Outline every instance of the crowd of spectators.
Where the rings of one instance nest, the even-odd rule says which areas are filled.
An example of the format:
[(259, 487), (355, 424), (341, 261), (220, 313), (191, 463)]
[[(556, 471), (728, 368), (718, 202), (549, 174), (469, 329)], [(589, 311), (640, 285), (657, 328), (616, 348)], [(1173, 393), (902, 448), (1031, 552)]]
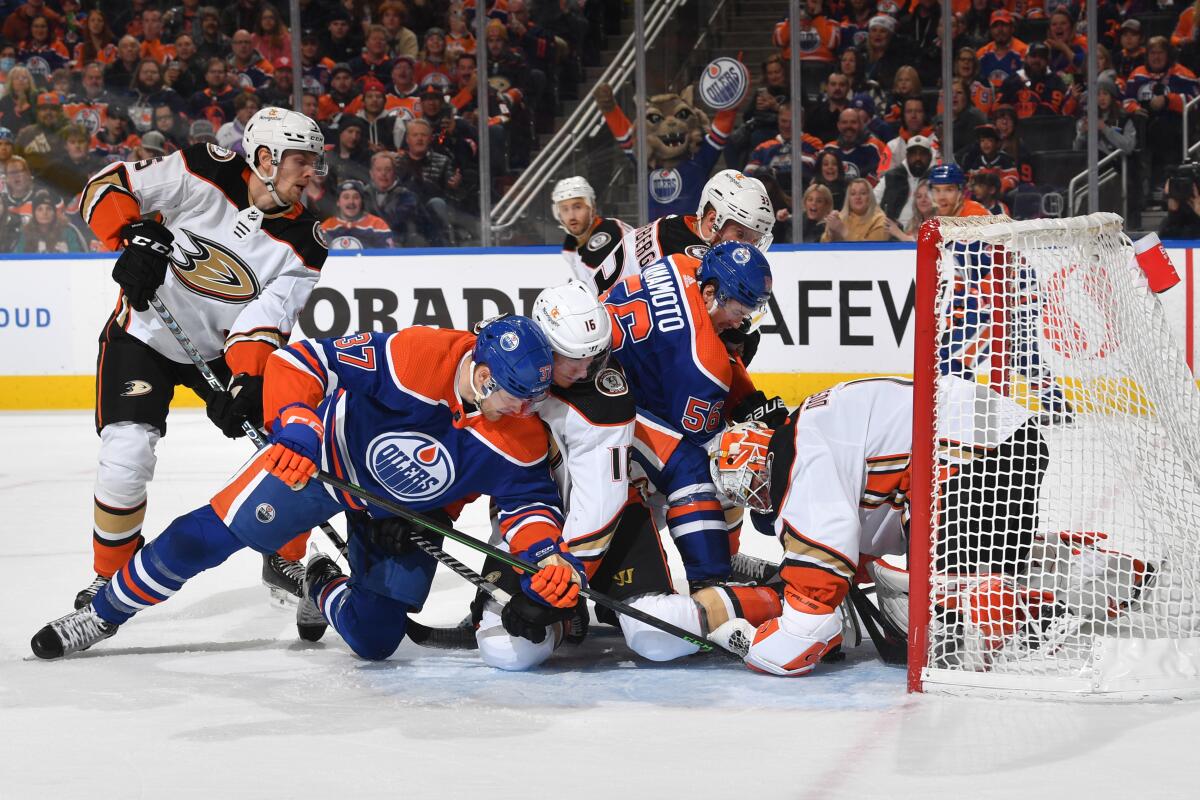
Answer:
[[(476, 0), (302, 0), (300, 29), (292, 25), (285, 4), (238, 0), (216, 7), (199, 0), (0, 0), (0, 252), (68, 252), (97, 246), (75, 214), (83, 181), (108, 161), (155, 158), (200, 141), (240, 151), (245, 122), (262, 106), (293, 104), (292, 42), (299, 36), (302, 106), (325, 130), (330, 174), (310, 184), (304, 197), (338, 247), (441, 246), (477, 241), (480, 191), (497, 198), (535, 155), (539, 133), (549, 133), (561, 104), (585, 91), (584, 68), (596, 64), (624, 4), (594, 0), (485, 0), (491, 175), (480, 175), (476, 91)], [(804, 214), (805, 241), (907, 240), (934, 211), (928, 173), (951, 155), (944, 151), (940, 0), (805, 0), (799, 19), (778, 22), (771, 37), (778, 51), (763, 62), (723, 160), (763, 179), (778, 210), (777, 241), (790, 241), (792, 209)], [(953, 0), (952, 156), (965, 172), (964, 195), (991, 212), (1023, 217), (1054, 213), (1045, 200), (1066, 190), (1063, 170), (1046, 169), (1045, 151), (1083, 150), (1087, 145), (1085, 4), (1080, 0)], [(1144, 208), (1163, 207), (1172, 231), (1200, 234), (1200, 189), (1178, 179), (1185, 104), (1200, 93), (1200, 7), (1163, 0), (1099, 0), (1097, 24), (1099, 143), (1102, 156), (1119, 150), (1128, 157), (1131, 226)], [(793, 203), (791, 103), (802, 104), (801, 169), (803, 196)], [(791, 93), (789, 62), (793, 32), (799, 39), (803, 96)]]
[(292, 46), (300, 38), (302, 111), (320, 122), (326, 136), (330, 173), (309, 185), (306, 200), (342, 247), (448, 245), (478, 238), (478, 207), (481, 190), (502, 191), (533, 157), (539, 133), (549, 133), (564, 101), (577, 98), (585, 67), (597, 65), (620, 5), (593, 0), (488, 0), (484, 3), (490, 83), (488, 102), (491, 175), (480, 176), (476, 90), (476, 0), (300, 0), (300, 26), (292, 25), (287, 3), (234, 0), (218, 5), (197, 0), (0, 0), (0, 252), (71, 252), (99, 247), (75, 214), (85, 179), (112, 160), (134, 161), (166, 155), (200, 141), (239, 151), (245, 123), (261, 106), (294, 104)]
[[(925, 177), (951, 154), (942, 152), (944, 94), (941, 87), (942, 9), (940, 0), (805, 0), (796, 25), (801, 63), (803, 131), (800, 157), (805, 241), (908, 240), (931, 207)], [(991, 212), (1023, 217), (1071, 212), (1060, 204), (1071, 176), (1063, 171), (1081, 158), (1052, 158), (1064, 150), (1087, 150), (1087, 5), (1081, 0), (953, 0), (952, 156), (966, 175), (965, 195)], [(1102, 157), (1119, 150), (1127, 156), (1129, 223), (1135, 228), (1143, 209), (1166, 208), (1173, 233), (1194, 221), (1193, 235), (1200, 235), (1200, 189), (1184, 194), (1187, 180), (1169, 181), (1181, 159), (1185, 103), (1200, 94), (1196, 71), (1200, 66), (1200, 7), (1163, 0), (1098, 0), (1096, 53), (1099, 67), (1097, 91), (1099, 153)], [(779, 212), (775, 241), (790, 241), (792, 161), (790, 66), (792, 21), (777, 23), (772, 42), (780, 49), (761, 66), (760, 80), (726, 152), (726, 161), (764, 180)], [(872, 188), (873, 202), (867, 202), (859, 178)]]

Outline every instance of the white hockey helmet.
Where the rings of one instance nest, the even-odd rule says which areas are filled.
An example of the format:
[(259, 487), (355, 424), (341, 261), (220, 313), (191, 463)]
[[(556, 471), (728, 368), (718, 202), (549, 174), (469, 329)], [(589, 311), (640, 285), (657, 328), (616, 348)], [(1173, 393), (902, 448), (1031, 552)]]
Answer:
[(552, 213), (555, 220), (561, 225), (561, 220), (558, 208), (559, 203), (565, 200), (576, 198), (584, 198), (595, 213), (596, 206), (596, 197), (594, 189), (583, 176), (573, 176), (558, 181), (553, 188), (551, 197), (552, 203)]
[(565, 284), (545, 289), (535, 299), (531, 315), (549, 339), (553, 350), (566, 357), (577, 359), (595, 357), (588, 371), (589, 380), (605, 365), (611, 345), (611, 322), (607, 311), (588, 284), (573, 278)]
[[(274, 182), (278, 166), (287, 150), (297, 150), (317, 154), (316, 175), (323, 175), (327, 172), (324, 137), (317, 123), (302, 113), (268, 105), (255, 113), (246, 124), (242, 139), (245, 157), (255, 175), (266, 184), (276, 200)], [(269, 148), (271, 163), (276, 169), (269, 175), (264, 175), (257, 166), (256, 154), (261, 147)]]
[(772, 230), (775, 223), (775, 212), (762, 181), (732, 169), (726, 169), (715, 174), (704, 186), (697, 210), (697, 218), (701, 218), (710, 204), (716, 212), (713, 228), (714, 238), (727, 221), (735, 221), (759, 234), (759, 241), (752, 242), (760, 251), (767, 252), (773, 240)]

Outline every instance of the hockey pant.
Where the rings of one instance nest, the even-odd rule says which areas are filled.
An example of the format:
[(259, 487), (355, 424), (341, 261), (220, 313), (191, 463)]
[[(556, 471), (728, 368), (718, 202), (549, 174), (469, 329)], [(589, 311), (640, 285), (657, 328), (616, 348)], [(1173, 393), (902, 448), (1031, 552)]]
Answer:
[[(100, 335), (97, 362), (97, 398), (94, 423), (101, 442), (94, 490), (93, 565), (95, 573), (110, 578), (144, 542), (142, 526), (146, 511), (147, 485), (154, 476), (157, 442), (166, 434), (168, 410), (177, 386), (186, 386), (205, 400), (211, 391), (194, 365), (174, 362), (124, 331), (114, 313)], [(285, 545), (280, 554), (295, 561), (303, 556), (306, 534)], [(229, 380), (229, 370), (222, 358), (208, 363), (211, 370), (223, 384)]]
[(726, 579), (730, 572), (731, 539), (735, 542), (740, 526), (740, 516), (730, 530), (722, 503), (710, 476), (706, 451), (700, 446), (686, 439), (652, 414), (639, 409), (636, 418), (633, 461), (656, 492), (665, 496), (666, 527), (681, 556), (689, 583)]
[[(297, 492), (269, 473), (264, 464), (265, 454), (258, 454), (245, 464), (208, 504), (174, 520), (162, 534), (141, 549), (113, 577), (92, 603), (97, 613), (108, 622), (121, 625), (138, 612), (167, 600), (190, 578), (225, 561), (232, 554), (247, 547), (263, 553), (275, 552), (293, 537), (293, 532), (319, 524), (348, 509), (320, 482), (311, 480)], [(409, 610), (420, 607), (429, 593), (435, 564), (425, 553), (413, 553), (407, 562), (386, 571), (363, 561), (364, 550), (351, 546), (351, 576), (317, 587), (314, 598), (328, 622), (360, 657), (374, 660), (388, 657), (403, 639)]]
[[(583, 562), (591, 588), (701, 636), (700, 610), (688, 596), (674, 593), (666, 557), (652, 524), (649, 509), (641, 502), (631, 501), (623, 510), (615, 526), (569, 543), (570, 551)], [(566, 624), (560, 623), (547, 630), (547, 637), (540, 643), (509, 635), (502, 625), (500, 607), (481, 591), (472, 607), (481, 658), (491, 666), (507, 670), (530, 669), (545, 661), (567, 635)], [(635, 653), (650, 660), (664, 661), (696, 653), (696, 646), (639, 621), (619, 615), (618, 620), (627, 644)], [(482, 573), (510, 593), (521, 592), (517, 571), (489, 558)]]

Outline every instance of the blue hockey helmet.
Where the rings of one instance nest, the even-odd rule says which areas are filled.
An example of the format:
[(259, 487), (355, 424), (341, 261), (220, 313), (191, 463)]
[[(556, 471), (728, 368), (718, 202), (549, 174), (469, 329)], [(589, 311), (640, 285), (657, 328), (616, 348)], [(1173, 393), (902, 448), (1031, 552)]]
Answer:
[(772, 288), (772, 275), (769, 263), (761, 251), (752, 245), (743, 242), (729, 241), (712, 246), (705, 254), (696, 273), (697, 280), (702, 286), (710, 282), (716, 282), (717, 302), (722, 305), (732, 300), (744, 306), (748, 311), (747, 317), (753, 326), (758, 323), (766, 313)]
[(953, 185), (961, 187), (966, 184), (966, 178), (961, 168), (956, 164), (942, 164), (935, 167), (930, 171), (928, 182), (931, 186), (936, 185)]
[(525, 316), (507, 315), (492, 320), (479, 329), (472, 356), (475, 363), (488, 365), (492, 375), (480, 395), (481, 400), (497, 388), (502, 388), (515, 398), (536, 402), (543, 398), (550, 386), (553, 367), (553, 353), (549, 339), (534, 321)]

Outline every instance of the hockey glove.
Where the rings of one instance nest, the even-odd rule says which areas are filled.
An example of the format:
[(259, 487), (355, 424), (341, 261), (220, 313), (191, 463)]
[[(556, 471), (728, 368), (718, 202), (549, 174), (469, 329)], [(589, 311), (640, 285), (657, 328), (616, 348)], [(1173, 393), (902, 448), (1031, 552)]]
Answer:
[(560, 607), (548, 606), (523, 594), (517, 594), (501, 610), (501, 620), (505, 631), (512, 636), (526, 639), (534, 643), (541, 643), (545, 639), (548, 627), (557, 623), (569, 620), (576, 615), (576, 606)]
[(174, 238), (170, 230), (154, 220), (146, 219), (130, 223), (122, 228), (121, 237), (124, 250), (117, 261), (112, 274), (113, 278), (122, 288), (131, 306), (138, 311), (146, 311), (151, 298), (164, 281)]
[(210, 395), (207, 401), (207, 416), (227, 437), (234, 439), (244, 436), (243, 422), (247, 421), (256, 427), (261, 427), (262, 421), (263, 377), (241, 373), (232, 379), (227, 389)]
[(265, 456), (265, 463), (270, 473), (296, 490), (301, 489), (318, 470), (315, 462), (319, 457), (323, 426), (315, 411), (302, 403), (296, 403), (284, 407), (275, 422), (272, 443)]
[[(382, 519), (371, 519), (364, 532), (365, 539), (373, 548), (386, 555), (395, 557), (407, 555), (417, 549), (409, 535), (415, 532), (425, 538), (438, 535), (421, 526), (399, 517), (390, 517)], [(432, 521), (444, 525), (449, 525), (450, 519), (447, 513), (439, 508), (422, 514)]]
[(731, 414), (732, 421), (738, 423), (751, 421), (764, 423), (768, 428), (774, 429), (783, 425), (786, 421), (788, 414), (788, 410), (782, 399), (778, 396), (768, 399), (762, 391), (756, 390), (741, 401)]
[(761, 340), (761, 331), (747, 331), (748, 324), (741, 328), (727, 329), (720, 334), (728, 352), (741, 358), (743, 365), (748, 368), (756, 353)]
[(573, 608), (578, 599), (580, 587), (586, 585), (585, 571), (582, 564), (570, 553), (560, 548), (560, 544), (544, 538), (519, 555), (526, 560), (537, 564), (541, 569), (532, 575), (523, 572), (520, 579), (522, 590), (535, 601), (560, 609)]

